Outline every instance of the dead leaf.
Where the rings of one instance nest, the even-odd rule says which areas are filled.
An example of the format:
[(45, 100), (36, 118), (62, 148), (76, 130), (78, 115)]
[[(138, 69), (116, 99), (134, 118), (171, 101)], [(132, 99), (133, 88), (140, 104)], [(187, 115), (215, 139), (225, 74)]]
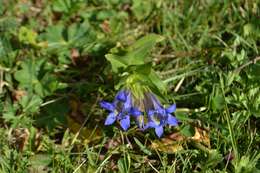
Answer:
[(77, 61), (80, 56), (79, 52), (76, 48), (72, 48), (70, 52), (72, 63), (74, 65), (78, 64), (77, 63)]
[(29, 130), (26, 128), (16, 128), (18, 129), (13, 129), (11, 133), (12, 137), (11, 135), (11, 141), (12, 145), (16, 146), (14, 147), (16, 148), (20, 151), (24, 151), (25, 148), (28, 143), (29, 138), (30, 134)]
[(175, 141), (171, 139), (167, 138), (162, 138), (161, 140), (157, 140), (153, 141), (150, 147), (155, 150), (156, 150), (167, 153), (175, 153), (179, 151), (183, 150), (182, 142), (178, 141)]
[(204, 144), (208, 147), (210, 147), (210, 142), (209, 135), (208, 131), (202, 129), (198, 127), (195, 127), (195, 135), (189, 139), (196, 141), (197, 142), (199, 142)]
[(26, 91), (22, 90), (17, 89), (19, 90), (14, 90), (12, 94), (12, 96), (14, 101), (18, 101), (24, 96), (27, 94)]
[(186, 137), (179, 132), (173, 133), (165, 137), (158, 140), (152, 141), (151, 148), (156, 150), (168, 153), (175, 153), (178, 151), (183, 150), (183, 148), (182, 143), (187, 142), (190, 140), (195, 141), (193, 142), (201, 143), (205, 145), (209, 148), (210, 148), (210, 140), (208, 130), (203, 129), (198, 127), (195, 127), (195, 135), (191, 137)]
[(101, 25), (102, 30), (106, 33), (110, 33), (111, 31), (109, 24), (109, 21), (108, 20), (104, 20), (102, 24)]
[(175, 132), (177, 133), (173, 133), (166, 137), (168, 138), (175, 141), (182, 141), (186, 140), (186, 137), (179, 132)]

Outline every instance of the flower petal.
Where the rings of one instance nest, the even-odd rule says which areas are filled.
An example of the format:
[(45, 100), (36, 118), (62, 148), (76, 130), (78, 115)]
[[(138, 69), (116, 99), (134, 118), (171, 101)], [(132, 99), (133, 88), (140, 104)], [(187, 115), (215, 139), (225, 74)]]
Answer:
[(106, 125), (111, 125), (112, 124), (116, 121), (116, 117), (115, 113), (111, 112), (113, 113), (110, 113), (106, 119), (105, 124)]
[(155, 128), (159, 125), (154, 122), (154, 121), (150, 121), (146, 124), (145, 129), (150, 128)]
[(129, 111), (130, 110), (132, 106), (132, 102), (131, 93), (129, 92), (126, 96), (126, 98), (125, 102), (123, 106), (124, 106), (124, 109)]
[(173, 116), (169, 114), (168, 115), (167, 123), (172, 126), (177, 126), (178, 124), (178, 120)]
[(115, 110), (115, 106), (111, 103), (105, 101), (101, 101), (100, 104), (101, 107), (112, 112), (113, 111)]
[(126, 91), (122, 90), (118, 92), (116, 96), (116, 99), (122, 102), (125, 102), (127, 98), (127, 96)]
[(155, 132), (158, 137), (160, 138), (163, 134), (163, 126), (159, 126), (155, 128)]
[(162, 107), (162, 106), (160, 102), (155, 95), (151, 94), (151, 99), (153, 103), (154, 108), (157, 109), (163, 108)]
[(165, 117), (167, 115), (166, 111), (167, 110), (163, 108), (159, 108), (158, 107), (157, 112), (161, 117)]
[(130, 113), (132, 115), (136, 117), (142, 115), (142, 112), (137, 109), (139, 108), (131, 108)]
[(126, 131), (130, 126), (130, 117), (131, 116), (127, 115), (122, 119), (121, 118), (120, 124), (124, 131), (125, 130)]
[(154, 115), (155, 111), (153, 110), (148, 110), (148, 111), (147, 115), (150, 116)]
[(175, 112), (176, 108), (176, 104), (174, 104), (170, 106), (166, 109), (167, 114), (168, 113), (170, 113)]

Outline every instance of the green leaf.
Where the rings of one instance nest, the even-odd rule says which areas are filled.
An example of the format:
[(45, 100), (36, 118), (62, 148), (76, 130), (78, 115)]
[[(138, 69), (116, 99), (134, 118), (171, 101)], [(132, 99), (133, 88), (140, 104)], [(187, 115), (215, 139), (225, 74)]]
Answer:
[(129, 173), (130, 163), (130, 159), (128, 154), (127, 156), (126, 156), (123, 158), (119, 159), (117, 165), (120, 173)]
[(37, 33), (32, 30), (27, 28), (23, 26), (23, 27), (20, 28), (19, 31), (18, 37), (21, 43), (22, 42), (26, 44), (36, 44)]
[(53, 3), (53, 10), (59, 12), (69, 13), (70, 9), (72, 5), (71, 2), (72, 4), (71, 0), (55, 0)]
[(27, 59), (21, 63), (21, 69), (16, 71), (14, 75), (14, 77), (19, 83), (19, 88), (22, 88), (27, 90), (30, 92), (34, 92), (38, 94), (38, 95), (42, 97), (47, 96), (51, 94), (56, 90), (60, 88), (60, 83), (52, 72), (53, 71), (53, 67), (48, 65), (44, 59), (39, 60), (31, 59)]
[(157, 43), (163, 40), (164, 38), (161, 36), (154, 34), (150, 34), (143, 37), (136, 42), (134, 44), (127, 48), (127, 52), (128, 52), (124, 58), (126, 59), (127, 63), (127, 65), (140, 65), (151, 61), (152, 60), (148, 58), (148, 54), (155, 45)]
[(194, 126), (193, 128), (192, 126), (188, 124), (189, 125), (184, 125), (184, 126), (181, 130), (180, 132), (184, 135), (188, 137), (190, 137), (194, 136), (195, 132)]
[(26, 95), (22, 97), (19, 101), (19, 103), (20, 103), (22, 107), (24, 112), (29, 113), (34, 113), (38, 111), (40, 106), (42, 102), (42, 100), (39, 96), (35, 95), (29, 96), (31, 95)]
[(143, 152), (148, 155), (152, 155), (151, 151), (145, 146), (136, 138), (134, 136), (134, 139), (136, 143)]
[(39, 81), (38, 80), (37, 76), (38, 76), (41, 66), (44, 62), (44, 59), (38, 60), (37, 61), (33, 59), (27, 59), (21, 63), (21, 69), (15, 72), (14, 77), (19, 83), (20, 87), (30, 89), (32, 89), (33, 84), (34, 84)]
[(68, 28), (66, 32), (68, 36), (68, 38), (67, 38), (70, 45), (70, 47), (74, 48), (75, 47), (86, 47), (95, 42), (96, 38), (96, 34), (87, 21), (83, 23), (79, 24), (73, 24), (70, 26)]
[(147, 64), (136, 66), (136, 68), (134, 70), (136, 73), (146, 75), (150, 75), (152, 68), (152, 63), (145, 63)]
[(30, 170), (34, 170), (40, 173), (42, 173), (46, 172), (45, 170), (48, 165), (52, 162), (52, 158), (51, 155), (47, 154), (36, 154), (29, 158), (29, 160)]
[(185, 112), (178, 111), (178, 108), (175, 113), (176, 118), (181, 121), (190, 121), (193, 120), (189, 118), (187, 113)]
[(54, 51), (58, 49), (62, 49), (67, 48), (67, 43), (64, 37), (64, 26), (60, 24), (56, 25), (52, 25), (47, 28), (45, 33), (41, 34), (42, 40), (47, 41), (48, 49), (50, 51)]
[(12, 121), (13, 120), (17, 119), (16, 113), (18, 109), (17, 104), (12, 104), (11, 101), (9, 101), (9, 100), (5, 102), (5, 104), (3, 112), (3, 119), (8, 122)]
[(132, 10), (134, 14), (139, 21), (144, 19), (149, 16), (153, 9), (153, 4), (151, 0), (145, 0), (147, 1), (139, 0), (133, 0), (133, 3)]
[(151, 69), (151, 72), (148, 77), (149, 77), (150, 80), (159, 91), (159, 92), (164, 93), (166, 93), (167, 89), (166, 90), (166, 85), (160, 78), (153, 69), (152, 71)]
[(127, 63), (125, 62), (124, 61), (121, 57), (120, 59), (120, 56), (115, 55), (111, 54), (107, 54), (106, 57), (107, 60), (110, 61), (110, 62), (112, 66), (112, 70), (116, 73), (117, 73), (119, 68), (125, 68), (127, 67)]
[(223, 109), (225, 104), (224, 105), (225, 100), (224, 100), (223, 96), (219, 95), (215, 96), (214, 96), (212, 100), (212, 108), (214, 111), (218, 110), (222, 110)]
[(118, 72), (118, 69), (121, 68), (125, 69), (127, 67), (133, 65), (142, 65), (151, 61), (151, 60), (148, 56), (149, 53), (156, 43), (163, 40), (163, 37), (160, 36), (155, 34), (150, 34), (138, 40), (137, 42), (130, 46), (124, 51), (120, 51), (120, 54), (107, 54), (106, 57), (109, 62), (110, 60), (111, 66), (112, 64), (112, 69), (114, 72)]

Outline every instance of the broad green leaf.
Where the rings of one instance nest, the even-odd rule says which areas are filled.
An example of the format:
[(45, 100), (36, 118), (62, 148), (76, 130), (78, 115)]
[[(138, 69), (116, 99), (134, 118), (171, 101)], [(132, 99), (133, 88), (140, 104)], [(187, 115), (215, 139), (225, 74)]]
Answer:
[(44, 59), (39, 60), (37, 61), (34, 59), (27, 59), (21, 63), (21, 69), (15, 72), (14, 77), (19, 83), (20, 86), (28, 89), (31, 88), (32, 88), (33, 84), (35, 84), (38, 80), (37, 76), (39, 73), (41, 66), (44, 62)]
[(225, 100), (224, 100), (223, 96), (219, 95), (217, 95), (213, 97), (212, 102), (212, 108), (214, 111), (221, 110), (223, 109), (225, 104), (224, 105)]
[(142, 65), (136, 66), (135, 65), (136, 68), (134, 70), (136, 73), (146, 75), (150, 75), (152, 68), (152, 63), (147, 63)]
[(19, 101), (19, 103), (20, 103), (22, 107), (24, 112), (29, 113), (34, 113), (38, 111), (40, 106), (42, 102), (42, 100), (39, 96), (35, 95), (29, 96), (31, 95), (26, 95), (22, 97)]
[(69, 44), (70, 48), (73, 48), (77, 47), (82, 49), (82, 48), (90, 46), (94, 41), (95, 43), (96, 38), (96, 34), (94, 30), (92, 28), (88, 22), (83, 22), (85, 23), (77, 24), (73, 24), (67, 28), (69, 29), (66, 30), (67, 36), (67, 40)]
[(34, 171), (36, 171), (38, 173), (46, 173), (46, 169), (49, 164), (51, 164), (52, 160), (52, 156), (48, 154), (36, 154), (29, 158), (29, 165), (30, 165), (29, 169), (32, 170), (29, 172)]
[(8, 122), (12, 121), (13, 119), (17, 119), (16, 113), (18, 108), (17, 105), (18, 104), (13, 104), (9, 101), (6, 101), (5, 104), (3, 111), (3, 119)]
[(166, 93), (166, 85), (160, 78), (153, 69), (152, 71), (151, 69), (151, 73), (149, 74), (149, 78), (150, 80), (159, 91), (159, 92), (164, 93)]
[(43, 59), (39, 60), (33, 59), (27, 59), (21, 63), (21, 69), (15, 72), (14, 77), (19, 83), (19, 87), (27, 90), (31, 92), (33, 91), (42, 97), (52, 94), (55, 90), (59, 89), (61, 85), (60, 84), (57, 80), (57, 78), (51, 73), (53, 69), (47, 65), (45, 60)]
[(189, 118), (187, 113), (185, 112), (178, 111), (178, 108), (175, 113), (174, 113), (177, 119), (181, 121), (190, 121), (193, 120)]
[(152, 11), (153, 7), (153, 2), (150, 0), (145, 0), (147, 1), (141, 0), (133, 0), (133, 3), (132, 10), (135, 16), (139, 21), (144, 19), (149, 16)]
[(155, 34), (150, 34), (140, 39), (135, 43), (127, 48), (122, 54), (122, 51), (120, 52), (121, 54), (107, 54), (106, 57), (108, 61), (110, 61), (112, 68), (114, 72), (118, 72), (118, 69), (121, 68), (125, 68), (132, 65), (142, 65), (151, 61), (152, 60), (148, 57), (149, 53), (156, 43), (163, 40), (163, 37), (160, 36)]
[(53, 10), (59, 12), (69, 13), (70, 9), (72, 4), (70, 3), (72, 3), (71, 0), (54, 0), (53, 5)]
[(161, 36), (154, 34), (150, 34), (143, 37), (134, 43), (134, 44), (127, 48), (127, 53), (124, 58), (126, 59), (127, 63), (127, 65), (140, 65), (151, 61), (148, 56), (151, 50), (155, 45), (157, 43), (163, 40), (164, 38)]
[(106, 57), (107, 60), (110, 61), (110, 62), (112, 66), (112, 70), (117, 73), (119, 71), (117, 70), (121, 68), (125, 68), (127, 67), (127, 63), (123, 61), (125, 60), (119, 57), (121, 56), (119, 56), (111, 54), (107, 54)]
[(180, 132), (185, 136), (190, 137), (194, 136), (195, 134), (195, 130), (193, 126), (192, 128), (192, 126), (188, 124), (186, 125), (182, 128)]
[(47, 46), (49, 51), (54, 51), (58, 49), (62, 49), (67, 48), (67, 44), (68, 44), (64, 37), (64, 26), (60, 24), (56, 25), (52, 25), (47, 28), (45, 33), (41, 34), (42, 40), (46, 41), (47, 42)]

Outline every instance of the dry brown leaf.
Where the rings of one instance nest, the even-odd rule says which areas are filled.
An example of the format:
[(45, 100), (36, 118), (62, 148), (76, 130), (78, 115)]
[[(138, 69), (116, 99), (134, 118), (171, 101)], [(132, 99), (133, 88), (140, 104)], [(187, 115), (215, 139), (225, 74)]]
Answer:
[(196, 141), (197, 142), (199, 142), (204, 144), (208, 147), (210, 147), (210, 140), (208, 131), (202, 129), (197, 127), (195, 127), (195, 135), (189, 139)]
[(157, 140), (153, 141), (150, 147), (155, 150), (161, 151), (162, 152), (171, 153), (175, 153), (179, 151), (183, 150), (183, 147), (181, 142), (175, 141), (171, 139), (167, 138), (162, 138), (161, 140)]
[(77, 61), (80, 56), (79, 52), (76, 48), (72, 48), (70, 52), (72, 63), (74, 65), (78, 64), (77, 63)]
[(24, 151), (25, 148), (28, 143), (29, 138), (30, 134), (29, 130), (26, 128), (16, 128), (18, 129), (13, 129), (11, 133), (12, 137), (11, 135), (11, 141), (12, 145), (16, 146), (14, 147), (16, 148), (20, 151)]
[(111, 31), (109, 24), (109, 21), (108, 20), (104, 20), (102, 24), (101, 25), (102, 30), (106, 33), (110, 33)]
[(19, 90), (14, 90), (12, 94), (12, 96), (14, 101), (18, 101), (24, 96), (27, 94), (26, 91), (22, 90), (17, 89)]
[(175, 141), (182, 141), (186, 140), (186, 137), (179, 132), (175, 132), (177, 133), (173, 133), (166, 137), (168, 138)]
[(202, 143), (208, 147), (210, 148), (210, 140), (208, 130), (203, 129), (198, 127), (195, 127), (195, 135), (192, 137), (186, 137), (179, 132), (173, 133), (169, 135), (164, 138), (162, 138), (159, 140), (157, 140), (153, 141), (150, 147), (153, 149), (164, 152), (169, 153), (174, 153), (183, 149), (182, 143), (191, 140), (195, 142)]

